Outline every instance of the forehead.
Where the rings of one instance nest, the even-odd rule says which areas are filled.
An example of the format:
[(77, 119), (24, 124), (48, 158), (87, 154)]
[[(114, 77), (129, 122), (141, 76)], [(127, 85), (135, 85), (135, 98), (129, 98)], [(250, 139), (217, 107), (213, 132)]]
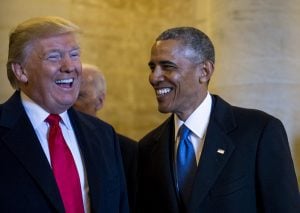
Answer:
[(152, 47), (151, 51), (151, 55), (165, 54), (169, 54), (172, 55), (176, 53), (182, 49), (182, 45), (181, 45), (179, 40), (173, 40), (169, 39), (171, 40), (164, 40), (156, 41)]
[(39, 47), (45, 51), (56, 49), (58, 50), (63, 49), (70, 49), (79, 48), (79, 43), (75, 34), (71, 33), (67, 33), (65, 34), (55, 35), (41, 38), (37, 40), (36, 41), (35, 43), (36, 47)]
[(195, 53), (191, 48), (186, 47), (183, 45), (181, 40), (178, 40), (170, 39), (168, 40), (161, 40), (154, 43), (151, 50), (151, 59), (152, 61), (159, 60), (175, 60), (180, 58), (183, 59), (183, 58), (187, 59), (196, 54)]

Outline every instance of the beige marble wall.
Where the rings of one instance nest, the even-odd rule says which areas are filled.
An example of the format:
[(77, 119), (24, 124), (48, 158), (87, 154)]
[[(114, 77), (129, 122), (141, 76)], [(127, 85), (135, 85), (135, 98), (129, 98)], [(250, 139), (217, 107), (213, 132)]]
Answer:
[(5, 64), (7, 56), (8, 32), (14, 25), (27, 18), (40, 15), (58, 15), (69, 19), (81, 26), (84, 32), (82, 38), (82, 58), (84, 62), (96, 64), (101, 68), (106, 76), (108, 85), (108, 94), (104, 109), (98, 115), (113, 125), (118, 131), (135, 139), (140, 139), (144, 134), (157, 125), (168, 115), (158, 114), (154, 94), (148, 83), (148, 69), (147, 64), (151, 45), (155, 37), (166, 28), (183, 25), (190, 25), (198, 27), (207, 32), (215, 44), (217, 55), (216, 70), (210, 86), (211, 91), (219, 94), (227, 100), (236, 105), (261, 109), (278, 117), (285, 123), (298, 173), (300, 173), (300, 125), (299, 94), (300, 62), (298, 58), (300, 54), (299, 42), (295, 42), (299, 37), (300, 7), (299, 0), (229, 0), (223, 1), (215, 0), (79, 0), (12, 0), (0, 2), (0, 103), (5, 101), (13, 92), (7, 81)]

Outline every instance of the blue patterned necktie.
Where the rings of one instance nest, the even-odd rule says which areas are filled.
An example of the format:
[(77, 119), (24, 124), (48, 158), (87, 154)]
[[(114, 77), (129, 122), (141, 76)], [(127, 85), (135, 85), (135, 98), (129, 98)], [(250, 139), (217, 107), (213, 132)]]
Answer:
[(197, 167), (195, 153), (193, 146), (191, 142), (188, 137), (190, 133), (190, 130), (184, 125), (182, 125), (182, 126), (179, 131), (180, 131), (180, 139), (177, 152), (177, 174), (179, 191), (182, 199), (185, 205), (187, 205), (192, 189), (194, 177), (196, 173)]

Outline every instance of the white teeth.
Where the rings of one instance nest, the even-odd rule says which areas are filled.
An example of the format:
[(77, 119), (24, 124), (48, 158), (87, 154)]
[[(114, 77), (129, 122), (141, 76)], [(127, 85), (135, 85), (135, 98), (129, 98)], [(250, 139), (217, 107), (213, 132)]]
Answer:
[(156, 90), (156, 94), (160, 96), (162, 96), (167, 94), (172, 91), (171, 90), (170, 88), (164, 88), (162, 89)]
[(73, 82), (73, 78), (69, 79), (66, 79), (56, 80), (56, 83), (61, 84), (68, 84)]

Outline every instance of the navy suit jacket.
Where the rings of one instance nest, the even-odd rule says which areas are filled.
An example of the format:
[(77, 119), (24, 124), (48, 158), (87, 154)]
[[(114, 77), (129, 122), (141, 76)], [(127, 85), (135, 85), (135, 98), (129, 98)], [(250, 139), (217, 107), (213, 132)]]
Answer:
[[(41, 212), (45, 213), (50, 212), (64, 212), (64, 208), (51, 168), (43, 151), (30, 121), (21, 103), (19, 91), (14, 94), (6, 103), (0, 105), (0, 208), (0, 212)], [(128, 205), (125, 180), (123, 172), (120, 151), (117, 137), (112, 127), (96, 118), (80, 113), (70, 108), (68, 112), (77, 139), (84, 163), (89, 186), (89, 190), (91, 208), (91, 212), (106, 212), (104, 213), (128, 212)]]
[(239, 108), (230, 105), (217, 96), (213, 96), (213, 106), (202, 152), (193, 186), (191, 198), (187, 207), (183, 206), (179, 198), (174, 173), (174, 122), (173, 115), (157, 128), (144, 137), (139, 144), (139, 159), (138, 210), (142, 213), (177, 213), (181, 212), (194, 213), (253, 213), (258, 212), (281, 213), (300, 213), (300, 205), (299, 191), (286, 133), (282, 124), (279, 120), (261, 111)]
[(137, 157), (138, 146), (137, 142), (133, 140), (132, 139), (120, 134), (118, 134), (122, 159), (123, 160), (123, 164), (126, 180), (127, 185), (128, 199), (130, 210), (131, 213), (135, 213), (136, 207), (136, 197), (137, 177), (137, 161), (138, 155)]

